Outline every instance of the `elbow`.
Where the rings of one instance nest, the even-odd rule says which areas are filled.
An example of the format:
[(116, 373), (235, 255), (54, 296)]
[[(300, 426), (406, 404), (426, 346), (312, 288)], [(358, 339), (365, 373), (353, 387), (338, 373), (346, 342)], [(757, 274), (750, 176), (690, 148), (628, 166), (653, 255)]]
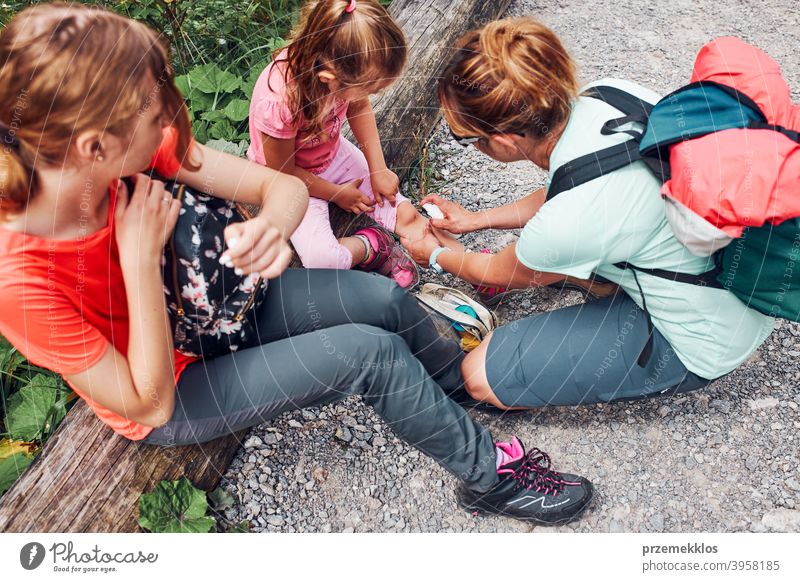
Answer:
[(136, 422), (145, 426), (154, 428), (158, 428), (168, 424), (172, 417), (175, 408), (170, 407), (166, 408), (154, 409), (145, 414), (138, 420)]
[(175, 406), (174, 389), (174, 385), (169, 387), (169, 391), (160, 392), (160, 394), (168, 394), (168, 397), (158, 397), (150, 399), (142, 403), (141, 407), (135, 417), (130, 417), (133, 421), (146, 426), (157, 428), (165, 425), (171, 420), (174, 413)]

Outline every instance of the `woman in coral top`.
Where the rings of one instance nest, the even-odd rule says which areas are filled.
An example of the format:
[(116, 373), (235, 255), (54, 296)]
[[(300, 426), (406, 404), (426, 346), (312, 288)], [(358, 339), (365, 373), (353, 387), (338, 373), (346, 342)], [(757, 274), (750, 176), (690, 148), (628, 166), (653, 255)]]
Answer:
[[(265, 205), (265, 218), (244, 224), (238, 258), (251, 250), (261, 257), (256, 266), (267, 276), (276, 277), (287, 265), (291, 255), (286, 239), (301, 219), (307, 195), (300, 181), (191, 143), (189, 120), (180, 92), (175, 88), (165, 51), (154, 32), (141, 25), (108, 12), (78, 6), (44, 5), (23, 11), (5, 28), (0, 44), (0, 94), (3, 102), (0, 189), (0, 292), (6, 307), (0, 316), (0, 332), (33, 362), (59, 373), (113, 431), (137, 441), (170, 419), (175, 405), (175, 382), (193, 358), (173, 351), (162, 286), (160, 261), (164, 245), (176, 221), (181, 204), (165, 192), (163, 184), (137, 172), (150, 168), (199, 188), (213, 182), (217, 196)], [(134, 176), (136, 186), (131, 193), (117, 177)]]

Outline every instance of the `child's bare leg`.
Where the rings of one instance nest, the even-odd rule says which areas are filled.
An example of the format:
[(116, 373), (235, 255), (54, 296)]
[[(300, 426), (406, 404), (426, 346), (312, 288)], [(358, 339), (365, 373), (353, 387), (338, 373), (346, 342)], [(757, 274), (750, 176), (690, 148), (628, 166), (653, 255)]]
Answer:
[(349, 237), (344, 237), (339, 239), (339, 243), (347, 249), (353, 256), (352, 266), (355, 266), (364, 261), (366, 254), (366, 248), (363, 241), (359, 238), (354, 236)]
[(428, 230), (428, 219), (421, 215), (414, 207), (411, 203), (403, 202), (397, 208), (397, 219), (395, 230), (398, 234), (407, 238), (412, 241), (417, 241), (422, 239), (427, 236), (435, 236), (439, 244), (452, 250), (461, 251), (464, 249), (463, 245), (450, 235), (438, 229), (433, 229), (433, 235)]

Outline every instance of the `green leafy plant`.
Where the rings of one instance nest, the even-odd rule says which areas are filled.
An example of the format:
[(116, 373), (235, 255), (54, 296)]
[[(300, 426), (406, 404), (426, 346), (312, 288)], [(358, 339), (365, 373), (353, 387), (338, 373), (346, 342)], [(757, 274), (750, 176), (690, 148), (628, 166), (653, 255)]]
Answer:
[(30, 363), (4, 338), (0, 336), (0, 497), (4, 494), (31, 463), (40, 449), (40, 445), (53, 433), (77, 397), (64, 383), (62, 379), (51, 372)]
[(38, 374), (8, 398), (8, 408), (6, 416), (6, 427), (10, 437), (27, 441), (42, 440), (48, 436), (66, 415), (66, 400), (61, 394), (61, 382), (54, 375)]
[(215, 139), (233, 142), (249, 138), (248, 125), (249, 107), (252, 90), (258, 77), (268, 62), (262, 62), (245, 77), (224, 70), (214, 63), (199, 66), (192, 69), (186, 74), (176, 77), (176, 84), (186, 99), (190, 111), (195, 139), (202, 143)]
[(183, 477), (177, 481), (160, 481), (153, 492), (141, 494), (139, 503), (140, 515), (138, 522), (141, 527), (150, 531), (158, 533), (206, 533), (212, 530), (216, 524), (216, 518), (205, 515), (208, 509), (208, 501), (205, 492), (195, 487), (187, 478)]
[(235, 501), (232, 495), (223, 489), (218, 488), (207, 494), (193, 485), (186, 477), (173, 481), (161, 481), (152, 493), (145, 493), (140, 496), (140, 517), (138, 523), (143, 528), (156, 533), (207, 533), (213, 530), (228, 533), (249, 533), (250, 523), (247, 519), (238, 524), (233, 523), (226, 519), (222, 513), (226, 509), (234, 505)]
[(16, 441), (7, 438), (0, 440), (0, 498), (6, 492), (27, 467), (32, 463), (39, 448), (35, 443), (30, 442)]
[(31, 364), (6, 340), (0, 336), (0, 427), (0, 437), (8, 437), (19, 440), (44, 442), (54, 431), (77, 396), (64, 382), (62, 378), (45, 369)]

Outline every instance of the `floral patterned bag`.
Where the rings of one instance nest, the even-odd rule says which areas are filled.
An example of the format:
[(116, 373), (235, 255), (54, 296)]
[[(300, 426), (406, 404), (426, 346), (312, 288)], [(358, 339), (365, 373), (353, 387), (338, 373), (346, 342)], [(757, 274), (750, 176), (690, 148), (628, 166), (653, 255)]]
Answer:
[(266, 283), (258, 273), (242, 276), (236, 275), (233, 269), (220, 264), (219, 259), (223, 251), (224, 239), (223, 231), (230, 224), (250, 219), (251, 215), (243, 205), (196, 191), (189, 187), (153, 174), (152, 177), (165, 182), (165, 189), (181, 201), (180, 215), (162, 256), (162, 272), (168, 312), (173, 331), (174, 347), (185, 354), (207, 358), (232, 352), (258, 343), (254, 312), (263, 300)]

